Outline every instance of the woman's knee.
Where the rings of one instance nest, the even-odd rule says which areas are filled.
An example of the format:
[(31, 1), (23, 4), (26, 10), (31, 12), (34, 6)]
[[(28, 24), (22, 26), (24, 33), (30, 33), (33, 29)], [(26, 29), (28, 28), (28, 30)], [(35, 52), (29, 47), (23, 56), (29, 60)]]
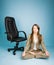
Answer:
[(22, 59), (26, 60), (27, 58), (28, 60), (29, 56), (27, 52), (24, 57), (23, 55), (22, 58)]
[(51, 56), (47, 55), (46, 54), (46, 58), (49, 58)]
[(26, 58), (26, 56), (22, 56), (22, 59), (25, 60)]

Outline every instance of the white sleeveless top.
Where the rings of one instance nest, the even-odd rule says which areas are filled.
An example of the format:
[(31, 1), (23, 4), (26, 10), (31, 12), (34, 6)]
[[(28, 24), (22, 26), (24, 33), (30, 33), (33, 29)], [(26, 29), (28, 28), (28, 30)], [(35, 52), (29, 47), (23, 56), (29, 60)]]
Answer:
[(32, 49), (37, 50), (36, 45), (37, 41), (38, 43), (38, 38), (34, 36), (34, 41), (33, 39), (34, 43), (34, 48)]

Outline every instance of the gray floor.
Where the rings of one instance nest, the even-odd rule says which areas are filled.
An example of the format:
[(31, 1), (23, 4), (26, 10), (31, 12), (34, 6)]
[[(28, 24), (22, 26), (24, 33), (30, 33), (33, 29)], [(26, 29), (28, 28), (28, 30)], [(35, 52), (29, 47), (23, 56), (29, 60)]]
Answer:
[(15, 57), (12, 53), (12, 51), (10, 52), (8, 52), (6, 48), (0, 48), (0, 65), (54, 65), (54, 51), (53, 53), (54, 49), (53, 47), (47, 47), (50, 53), (50, 58), (48, 59), (34, 59), (36, 58), (26, 60), (22, 60), (21, 57), (22, 52), (18, 51), (17, 50)]

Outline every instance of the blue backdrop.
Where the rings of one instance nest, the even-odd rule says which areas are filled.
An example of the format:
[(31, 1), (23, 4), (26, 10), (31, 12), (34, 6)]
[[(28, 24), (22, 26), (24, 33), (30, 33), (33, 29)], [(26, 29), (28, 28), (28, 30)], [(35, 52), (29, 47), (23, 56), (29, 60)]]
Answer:
[[(48, 46), (54, 46), (54, 1), (52, 0), (0, 0), (0, 47), (5, 48), (9, 47), (7, 46), (12, 46), (15, 44), (10, 44), (9, 40), (8, 42), (6, 36), (4, 32), (5, 32), (5, 25), (4, 21), (5, 23), (4, 18), (7, 16), (13, 16), (15, 18), (16, 22), (16, 23), (18, 30), (22, 30), (26, 32), (27, 36), (31, 33), (31, 29), (32, 25), (36, 23), (37, 24), (39, 25), (41, 29), (40, 34), (41, 32), (44, 37), (44, 41), (47, 47)], [(22, 45), (25, 45), (26, 43), (27, 42), (22, 42)], [(21, 44), (20, 45), (21, 47)]]

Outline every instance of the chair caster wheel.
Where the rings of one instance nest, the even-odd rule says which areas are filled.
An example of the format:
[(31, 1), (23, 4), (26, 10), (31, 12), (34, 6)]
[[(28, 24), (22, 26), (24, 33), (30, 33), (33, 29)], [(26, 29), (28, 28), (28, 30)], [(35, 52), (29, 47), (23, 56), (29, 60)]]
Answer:
[(24, 51), (24, 47), (21, 47), (21, 51)]
[(8, 49), (8, 52), (10, 52), (10, 49)]
[(13, 55), (16, 55), (15, 51), (14, 53), (13, 51)]

